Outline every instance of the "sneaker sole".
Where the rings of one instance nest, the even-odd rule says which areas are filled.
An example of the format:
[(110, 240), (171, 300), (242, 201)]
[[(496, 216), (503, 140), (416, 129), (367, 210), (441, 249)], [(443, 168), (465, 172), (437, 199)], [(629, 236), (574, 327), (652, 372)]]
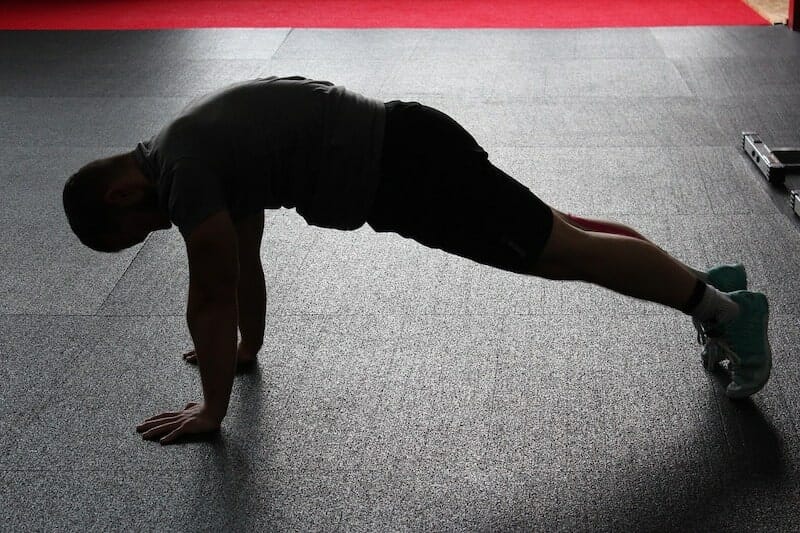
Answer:
[(756, 384), (731, 390), (729, 385), (726, 389), (726, 395), (732, 399), (741, 399), (746, 398), (760, 391), (766, 384), (771, 376), (772, 364), (772, 352), (768, 334), (768, 328), (770, 311), (768, 302), (767, 300), (766, 313), (762, 322), (762, 332), (764, 340), (763, 348), (768, 360), (768, 365), (766, 374), (761, 382)]

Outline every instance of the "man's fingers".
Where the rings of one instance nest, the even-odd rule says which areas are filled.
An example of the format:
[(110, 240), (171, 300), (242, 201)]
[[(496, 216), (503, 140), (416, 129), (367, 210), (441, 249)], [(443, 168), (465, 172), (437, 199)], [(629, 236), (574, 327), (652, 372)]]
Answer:
[(142, 434), (143, 439), (153, 439), (158, 437), (168, 432), (173, 429), (182, 423), (178, 421), (172, 421), (167, 423), (154, 427)]
[(167, 417), (145, 422), (136, 427), (137, 432), (146, 431), (152, 428), (166, 424), (178, 420), (178, 416), (174, 416), (170, 417)]
[(162, 444), (168, 444), (177, 440), (182, 434), (201, 433), (218, 430), (220, 425), (218, 420), (201, 410), (204, 404), (194, 401), (189, 401), (182, 411), (165, 413), (152, 417), (137, 427), (137, 432), (142, 433), (143, 439), (152, 440), (160, 440)]
[(170, 433), (166, 436), (160, 439), (161, 444), (168, 444), (172, 442), (179, 436), (183, 433), (186, 424), (183, 423)]
[(155, 415), (146, 419), (143, 423), (147, 423), (153, 421), (157, 421), (165, 418), (177, 416), (181, 414), (181, 412), (166, 412), (158, 415)]

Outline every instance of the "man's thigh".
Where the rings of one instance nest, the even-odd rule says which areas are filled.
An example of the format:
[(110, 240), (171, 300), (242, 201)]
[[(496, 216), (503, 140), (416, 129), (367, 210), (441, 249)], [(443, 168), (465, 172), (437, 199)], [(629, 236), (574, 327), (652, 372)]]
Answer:
[(489, 162), (488, 156), (471, 135), (447, 115), (424, 106), (405, 106), (389, 112), (381, 181), (368, 223), (377, 231), (394, 232), (425, 245), (506, 270), (526, 273), (531, 270), (548, 238), (553, 224), (553, 214), (549, 207), (524, 186)]

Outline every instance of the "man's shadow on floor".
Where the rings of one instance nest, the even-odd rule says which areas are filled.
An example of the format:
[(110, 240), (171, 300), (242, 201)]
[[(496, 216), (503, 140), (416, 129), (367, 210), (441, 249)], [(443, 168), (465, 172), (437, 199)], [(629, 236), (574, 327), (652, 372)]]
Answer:
[[(800, 495), (785, 462), (783, 440), (771, 422), (751, 399), (729, 400), (723, 393), (730, 379), (719, 369), (711, 376), (716, 385), (709, 389), (711, 404), (719, 406), (698, 417), (697, 428), (683, 441), (676, 440), (666, 444), (653, 441), (654, 455), (667, 459), (658, 464), (654, 461), (604, 473), (592, 472), (607, 491), (599, 489), (596, 494), (598, 502), (592, 504), (593, 511), (586, 512), (582, 495), (567, 495), (565, 509), (536, 509), (519, 502), (510, 516), (500, 520), (502, 529), (526, 528), (527, 517), (555, 514), (568, 522), (560, 524), (573, 531), (664, 531), (787, 530), (797, 512), (789, 503)], [(570, 509), (583, 511), (583, 516), (570, 516)]]

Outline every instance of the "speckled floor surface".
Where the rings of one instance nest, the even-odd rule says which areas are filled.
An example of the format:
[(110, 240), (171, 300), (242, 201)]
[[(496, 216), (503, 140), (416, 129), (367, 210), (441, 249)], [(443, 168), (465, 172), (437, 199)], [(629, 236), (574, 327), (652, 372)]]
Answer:
[[(0, 32), (0, 217), (3, 229), (0, 266), (0, 526), (4, 530), (340, 530), (777, 531), (798, 527), (800, 469), (798, 340), (800, 225), (740, 150), (740, 131), (757, 130), (768, 144), (800, 146), (800, 35), (779, 27), (708, 27), (574, 31), (412, 30), (203, 30), (128, 32)], [(69, 231), (60, 203), (65, 178), (89, 160), (132, 149), (194, 97), (235, 80), (275, 74), (322, 78), (378, 98), (417, 100), (449, 113), (471, 131), (497, 164), (559, 210), (623, 221), (697, 269), (735, 260), (747, 265), (751, 287), (770, 297), (774, 375), (765, 389), (748, 401), (733, 403), (724, 396), (724, 380), (702, 370), (690, 320), (680, 313), (581, 283), (562, 283), (501, 272), (367, 227), (347, 233), (309, 227), (292, 211), (268, 212), (262, 253), (269, 288), (266, 338), (257, 373), (238, 377), (219, 439), (167, 447), (143, 441), (133, 428), (146, 417), (200, 398), (200, 375), (179, 356), (191, 344), (184, 317), (188, 274), (183, 242), (177, 231), (153, 233), (144, 244), (112, 257), (85, 249)]]

